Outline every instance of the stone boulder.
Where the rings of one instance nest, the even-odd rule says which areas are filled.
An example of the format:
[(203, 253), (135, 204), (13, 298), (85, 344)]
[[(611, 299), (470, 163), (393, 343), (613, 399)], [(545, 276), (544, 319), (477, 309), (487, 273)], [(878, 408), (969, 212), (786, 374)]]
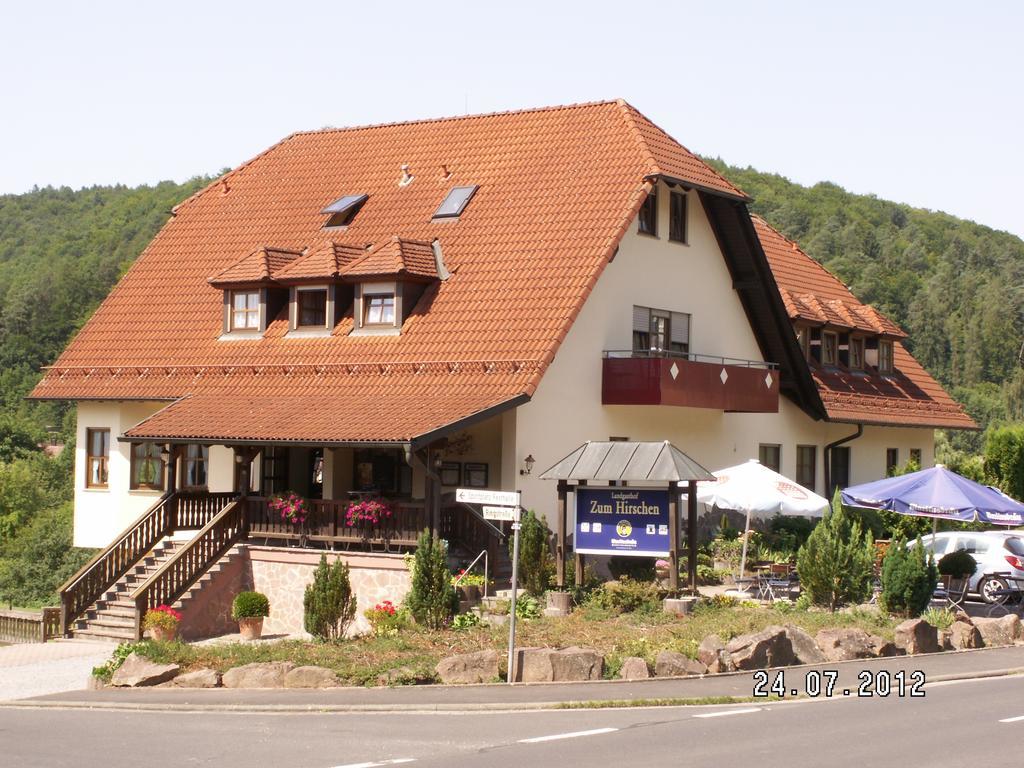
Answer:
[(173, 664), (158, 664), (132, 652), (123, 663), (113, 674), (111, 680), (111, 685), (118, 687), (135, 687), (154, 686), (169, 681), (178, 675), (180, 671), (179, 665)]
[(650, 677), (650, 673), (646, 662), (643, 658), (637, 657), (627, 657), (623, 661), (619, 676), (622, 680), (633, 680), (646, 679)]
[(204, 668), (179, 675), (171, 681), (171, 685), (175, 687), (190, 688), (215, 688), (221, 686), (221, 674), (217, 671), (212, 669)]
[(284, 688), (319, 688), (336, 687), (340, 684), (336, 673), (330, 669), (318, 666), (299, 666), (287, 672), (284, 677)]
[(1013, 645), (1021, 636), (1021, 622), (1019, 617), (1014, 614), (1010, 614), (997, 618), (975, 618), (973, 622), (979, 632), (985, 647), (992, 647)]
[(874, 635), (870, 635), (873, 643), (873, 652), (875, 656), (882, 657), (890, 657), (906, 655), (906, 652), (892, 641), (887, 641), (880, 637)]
[(498, 653), (492, 649), (472, 653), (460, 654), (447, 657), (438, 662), (436, 669), (437, 676), (443, 684), (466, 684), (491, 682), (497, 679), (500, 674)]
[(718, 635), (711, 635), (704, 638), (697, 650), (697, 659), (706, 666), (708, 674), (736, 671), (730, 655), (726, 650), (725, 644)]
[(548, 648), (530, 648), (520, 649), (517, 654), (517, 665), (516, 680), (522, 682), (570, 682), (602, 679), (604, 657), (594, 650), (571, 647), (559, 650)]
[(285, 676), (296, 666), (291, 662), (264, 662), (262, 663), (252, 663), (227, 670), (222, 676), (222, 685), (227, 688), (283, 688)]
[(780, 626), (770, 626), (760, 632), (738, 636), (729, 642), (725, 648), (737, 670), (747, 670), (785, 666), (794, 663), (793, 647), (785, 628)]
[(949, 632), (950, 634), (950, 644), (953, 650), (961, 650), (979, 648), (983, 646), (983, 641), (982, 636), (977, 627), (969, 619), (965, 621), (959, 619), (951, 625)]
[(707, 667), (702, 662), (692, 659), (678, 652), (665, 650), (658, 653), (655, 662), (655, 674), (659, 677), (674, 677), (679, 676), (702, 675), (707, 673)]
[(795, 663), (800, 664), (812, 664), (825, 663), (827, 659), (810, 635), (802, 629), (794, 625), (786, 624), (785, 629), (786, 635), (790, 641), (792, 647)]
[(820, 630), (815, 637), (816, 643), (828, 662), (833, 662), (864, 658), (873, 658), (876, 654), (876, 650), (882, 642), (881, 638), (869, 634), (863, 630), (856, 628), (834, 628)]
[(436, 682), (430, 672), (428, 672), (421, 668), (406, 665), (389, 669), (379, 674), (376, 679), (376, 685), (381, 686), (404, 685), (412, 685), (430, 683)]
[(936, 627), (919, 618), (905, 620), (895, 628), (894, 641), (897, 647), (904, 649), (908, 655), (913, 655), (937, 652), (941, 650)]

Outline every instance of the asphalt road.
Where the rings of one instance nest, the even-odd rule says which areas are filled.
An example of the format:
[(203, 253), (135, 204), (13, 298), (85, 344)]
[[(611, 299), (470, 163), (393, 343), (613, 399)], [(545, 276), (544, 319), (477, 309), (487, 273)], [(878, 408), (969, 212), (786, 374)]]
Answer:
[(836, 766), (943, 765), (962, 758), (981, 765), (1002, 763), (1024, 736), (1024, 676), (928, 684), (922, 697), (842, 697), (825, 700), (701, 707), (527, 712), (270, 714), (159, 712), (11, 708), (0, 710), (0, 764), (14, 768), (198, 766), (300, 768), (371, 767), (401, 764), (428, 767), (484, 766), (491, 768), (561, 765), (730, 766), (737, 765)]

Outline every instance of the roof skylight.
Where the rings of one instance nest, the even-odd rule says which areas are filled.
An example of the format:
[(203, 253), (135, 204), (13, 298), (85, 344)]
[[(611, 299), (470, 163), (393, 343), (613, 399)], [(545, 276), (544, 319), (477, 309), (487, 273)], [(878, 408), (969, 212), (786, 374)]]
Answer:
[(324, 208), (321, 213), (326, 214), (330, 214), (330, 218), (324, 226), (344, 226), (348, 224), (368, 198), (368, 194), (359, 194), (357, 195), (347, 195), (340, 198)]
[(477, 190), (479, 186), (471, 186), (455, 187), (451, 189), (433, 215), (433, 219), (446, 218), (454, 218), (460, 216), (463, 211)]

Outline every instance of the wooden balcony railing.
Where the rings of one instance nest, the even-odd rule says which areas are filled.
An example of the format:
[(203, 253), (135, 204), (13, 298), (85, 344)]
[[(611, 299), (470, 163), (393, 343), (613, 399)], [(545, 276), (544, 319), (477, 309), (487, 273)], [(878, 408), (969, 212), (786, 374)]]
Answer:
[(142, 638), (142, 620), (147, 610), (162, 605), (171, 605), (236, 543), (246, 535), (246, 505), (240, 500), (234, 500), (225, 506), (184, 546), (179, 550), (130, 595), (135, 605), (135, 635), (137, 640)]
[(350, 502), (346, 499), (306, 499), (307, 515), (305, 523), (299, 526), (281, 518), (280, 514), (269, 508), (266, 497), (248, 497), (246, 501), (249, 523), (250, 537), (287, 541), (295, 540), (322, 543), (364, 544), (400, 547), (415, 546), (418, 536), (428, 524), (423, 503), (399, 502), (392, 503), (393, 515), (376, 525), (348, 526), (344, 517)]
[(200, 529), (207, 525), (227, 504), (237, 497), (237, 493), (229, 492), (210, 493), (206, 492), (180, 492), (174, 496), (175, 510), (175, 530), (192, 529)]
[(0, 610), (0, 642), (13, 643), (30, 643), (45, 642), (50, 639), (61, 635), (63, 630), (60, 621), (60, 608), (44, 608), (37, 612), (8, 611)]

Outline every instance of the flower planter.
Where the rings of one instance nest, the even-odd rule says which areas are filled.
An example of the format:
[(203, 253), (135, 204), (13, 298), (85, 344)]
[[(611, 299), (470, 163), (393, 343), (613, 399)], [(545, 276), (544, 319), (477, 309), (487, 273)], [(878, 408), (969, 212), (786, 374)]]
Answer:
[(239, 618), (238, 620), (240, 633), (243, 640), (251, 641), (260, 639), (262, 635), (262, 631), (264, 619), (263, 617)]
[(458, 589), (461, 599), (472, 603), (479, 602), (481, 597), (481, 588), (477, 585), (459, 585)]
[(152, 639), (158, 642), (170, 642), (175, 639), (177, 632), (177, 628), (161, 627), (153, 627), (149, 630)]

